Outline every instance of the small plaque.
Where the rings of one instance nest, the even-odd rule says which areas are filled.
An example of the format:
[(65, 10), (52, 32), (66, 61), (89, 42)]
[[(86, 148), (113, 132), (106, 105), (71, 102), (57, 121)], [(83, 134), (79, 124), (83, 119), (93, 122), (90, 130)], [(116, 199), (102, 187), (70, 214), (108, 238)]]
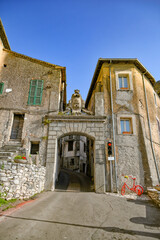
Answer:
[(114, 159), (114, 157), (108, 157), (108, 161), (113, 161)]

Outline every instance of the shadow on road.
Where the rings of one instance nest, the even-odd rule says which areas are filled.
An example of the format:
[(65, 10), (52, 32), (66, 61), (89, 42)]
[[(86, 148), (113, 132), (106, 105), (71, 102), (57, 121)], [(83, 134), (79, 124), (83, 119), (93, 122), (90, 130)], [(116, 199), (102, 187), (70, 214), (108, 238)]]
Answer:
[(57, 224), (69, 226), (76, 227), (89, 228), (93, 229), (102, 230), (107, 232), (116, 233), (128, 234), (133, 236), (134, 235), (142, 236), (147, 237), (155, 238), (160, 239), (160, 233), (155, 233), (140, 231), (124, 229), (116, 227), (103, 227), (88, 225), (84, 225), (80, 224), (70, 223), (55, 221), (39, 219), (29, 218), (20, 217), (4, 215), (0, 214), (0, 216), (4, 216), (8, 218), (11, 218), (15, 220), (21, 220), (30, 221), (43, 222), (53, 224)]
[(145, 206), (146, 210), (146, 215), (145, 219), (144, 217), (135, 217), (130, 219), (131, 222), (138, 224), (144, 224), (142, 225), (147, 226), (155, 228), (160, 228), (160, 209), (157, 207), (153, 205), (152, 206), (150, 201), (134, 200), (126, 200), (132, 202), (136, 204)]
[(88, 192), (93, 192), (93, 184), (89, 177), (87, 176), (83, 173), (75, 172), (71, 170), (65, 169), (61, 169), (60, 174), (59, 172), (58, 180), (56, 183), (55, 189), (58, 191), (62, 190), (63, 191), (71, 191)]

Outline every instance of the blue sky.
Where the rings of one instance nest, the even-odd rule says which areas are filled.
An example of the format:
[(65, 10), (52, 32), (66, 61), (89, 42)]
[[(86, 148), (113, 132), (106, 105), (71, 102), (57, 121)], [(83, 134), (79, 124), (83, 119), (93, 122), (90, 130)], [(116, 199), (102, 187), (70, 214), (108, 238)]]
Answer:
[(153, 76), (156, 80), (160, 80), (160, 0), (66, 0), (57, 1), (55, 0), (1, 0), (0, 7), (0, 15), (12, 50), (41, 60), (66, 67), (67, 79), (67, 99), (69, 100), (75, 89), (79, 89), (83, 99), (85, 100), (87, 95), (97, 62), (99, 58), (138, 58), (141, 62)]

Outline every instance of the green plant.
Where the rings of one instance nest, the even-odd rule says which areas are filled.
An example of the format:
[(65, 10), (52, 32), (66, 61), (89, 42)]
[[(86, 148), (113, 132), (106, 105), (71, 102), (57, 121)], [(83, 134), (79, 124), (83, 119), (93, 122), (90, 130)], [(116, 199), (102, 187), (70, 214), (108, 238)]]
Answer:
[(2, 164), (1, 167), (2, 170), (4, 170), (4, 164)]
[(52, 122), (48, 119), (44, 119), (43, 123), (45, 124), (43, 125), (46, 125)]
[(63, 115), (63, 112), (59, 112), (58, 115)]
[(0, 207), (3, 205), (7, 204), (9, 202), (3, 198), (0, 198)]
[(48, 138), (48, 136), (43, 136), (42, 138), (43, 140), (47, 140)]
[(18, 155), (13, 158), (15, 159), (26, 159), (26, 157), (24, 156)]

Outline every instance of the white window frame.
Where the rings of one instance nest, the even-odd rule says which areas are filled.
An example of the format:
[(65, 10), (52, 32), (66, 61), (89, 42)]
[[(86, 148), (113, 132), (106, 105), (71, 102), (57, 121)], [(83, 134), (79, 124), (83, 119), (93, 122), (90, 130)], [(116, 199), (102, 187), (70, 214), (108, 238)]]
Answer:
[[(115, 71), (116, 81), (116, 90), (125, 91), (129, 91), (127, 90), (133, 91), (132, 75), (132, 71), (128, 71), (124, 70), (126, 71)], [(119, 77), (127, 77), (128, 87), (127, 89), (123, 88), (120, 88), (119, 83)]]
[[(117, 130), (118, 134), (125, 136), (132, 135), (136, 135), (136, 120), (134, 115), (126, 114), (118, 114), (117, 117)], [(122, 133), (121, 130), (121, 120), (129, 120), (130, 124), (130, 130), (131, 130), (130, 132), (126, 132)]]
[[(121, 130), (121, 134), (132, 134), (132, 122), (130, 118), (120, 118), (120, 125), (122, 121), (123, 123), (124, 130), (122, 133), (122, 127)], [(130, 123), (129, 124), (129, 130), (131, 131), (127, 131), (127, 127), (126, 122)]]

